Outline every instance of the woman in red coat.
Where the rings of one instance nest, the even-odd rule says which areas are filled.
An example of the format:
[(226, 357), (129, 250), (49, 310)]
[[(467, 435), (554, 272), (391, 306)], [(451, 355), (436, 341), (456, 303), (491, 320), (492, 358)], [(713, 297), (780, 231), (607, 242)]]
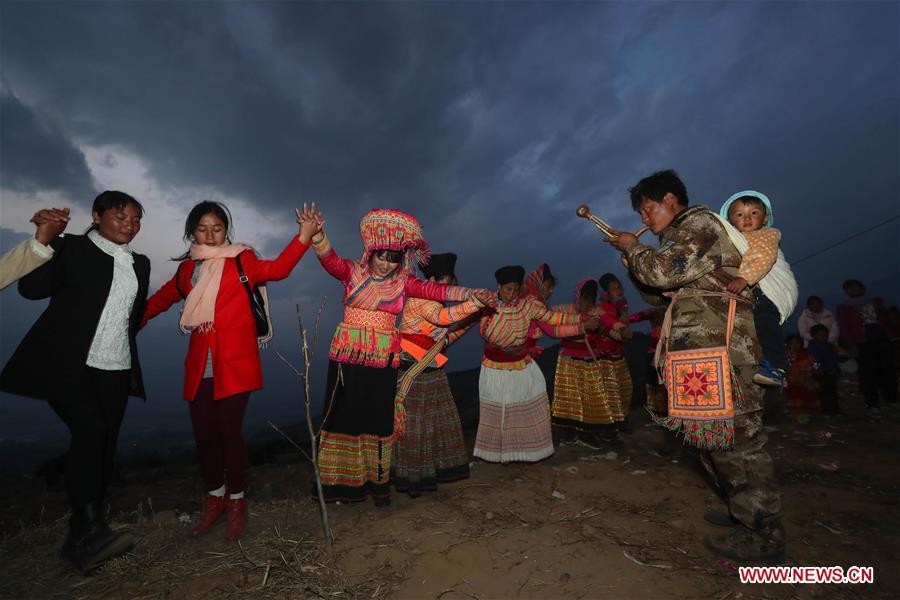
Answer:
[(183, 299), (185, 303), (180, 320), (181, 329), (192, 333), (185, 365), (184, 398), (190, 402), (190, 412), (202, 475), (209, 490), (199, 522), (190, 532), (194, 535), (205, 533), (227, 512), (226, 538), (233, 541), (241, 537), (245, 529), (247, 510), (244, 494), (247, 454), (243, 431), (244, 412), (251, 392), (263, 387), (255, 321), (244, 280), (251, 287), (268, 281), (286, 279), (309, 247), (310, 239), (320, 228), (314, 221), (302, 221), (298, 233), (275, 260), (260, 260), (247, 245), (231, 243), (229, 212), (225, 206), (216, 202), (205, 201), (195, 206), (187, 216), (184, 238), (193, 242), (173, 277), (148, 300), (142, 325)]

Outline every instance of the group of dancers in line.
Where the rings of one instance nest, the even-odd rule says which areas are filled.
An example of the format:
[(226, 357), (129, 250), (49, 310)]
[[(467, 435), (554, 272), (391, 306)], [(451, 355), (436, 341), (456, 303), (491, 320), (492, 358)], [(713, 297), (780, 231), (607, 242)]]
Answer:
[[(324, 269), (343, 285), (344, 314), (330, 342), (324, 421), (320, 432), (318, 466), (327, 501), (361, 501), (371, 496), (377, 506), (390, 504), (390, 485), (413, 496), (468, 475), (469, 461), (457, 412), (444, 371), (445, 349), (477, 324), (485, 343), (479, 382), (480, 416), (473, 456), (489, 462), (538, 461), (554, 453), (551, 422), (586, 441), (627, 417), (632, 385), (623, 353), (623, 341), (632, 335), (628, 323), (661, 316), (657, 310), (630, 315), (620, 282), (611, 274), (578, 282), (571, 302), (550, 308), (547, 303), (556, 281), (545, 263), (526, 276), (522, 266), (505, 266), (496, 271), (497, 291), (456, 286), (454, 253), (430, 255), (417, 218), (396, 210), (372, 209), (359, 221), (364, 250), (356, 261), (339, 256), (326, 237), (322, 212), (313, 204), (295, 211), (299, 229), (275, 260), (261, 260), (248, 245), (232, 242), (232, 218), (224, 204), (206, 201), (193, 206), (185, 221), (184, 240), (191, 243), (170, 280), (149, 296), (149, 260), (129, 247), (141, 228), (142, 203), (126, 193), (106, 190), (94, 199), (91, 225), (85, 235), (61, 235), (69, 219), (68, 210), (44, 209), (35, 214), (36, 237), (3, 257), (4, 285), (19, 277), (19, 292), (27, 298), (51, 300), (0, 373), (0, 390), (46, 400), (72, 433), (65, 466), (65, 481), (72, 512), (61, 554), (84, 573), (131, 548), (137, 539), (131, 531), (110, 529), (102, 511), (111, 478), (118, 435), (129, 396), (145, 397), (135, 336), (148, 322), (177, 303), (184, 302), (179, 322), (190, 338), (182, 393), (189, 404), (200, 470), (208, 492), (192, 535), (203, 535), (224, 518), (229, 541), (243, 537), (247, 523), (246, 450), (242, 422), (251, 391), (263, 388), (254, 308), (257, 285), (286, 278), (311, 246)], [(545, 333), (562, 339), (551, 415), (545, 379), (532, 358), (540, 351), (535, 342)]]
[[(299, 216), (300, 222), (315, 222), (317, 231), (310, 242), (324, 269), (343, 284), (344, 314), (330, 343), (324, 419), (319, 439), (318, 466), (326, 501), (361, 501), (371, 496), (378, 507), (390, 504), (390, 485), (415, 497), (438, 484), (468, 477), (469, 461), (459, 417), (443, 367), (446, 348), (477, 324), (485, 343), (479, 383), (480, 415), (473, 456), (489, 462), (536, 462), (554, 453), (546, 380), (532, 358), (539, 350), (535, 342), (544, 333), (564, 339), (557, 375), (553, 420), (565, 427), (589, 431), (625, 420), (631, 396), (631, 385), (621, 341), (630, 336), (629, 317), (620, 282), (611, 275), (579, 282), (573, 302), (551, 308), (546, 305), (556, 282), (547, 264), (540, 265), (526, 278), (523, 266), (505, 266), (496, 271), (497, 292), (456, 286), (455, 253), (427, 255), (428, 246), (416, 217), (394, 210), (372, 210), (360, 220), (364, 250), (359, 260), (342, 259), (331, 246), (323, 230), (324, 220), (319, 211), (309, 207)], [(601, 283), (607, 294), (601, 304), (597, 301)]]

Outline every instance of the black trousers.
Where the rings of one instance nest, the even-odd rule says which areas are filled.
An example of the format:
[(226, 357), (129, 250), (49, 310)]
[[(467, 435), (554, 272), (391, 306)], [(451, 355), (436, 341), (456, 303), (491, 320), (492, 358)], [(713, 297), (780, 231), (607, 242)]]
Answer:
[(755, 328), (762, 352), (763, 358), (769, 362), (773, 367), (786, 371), (788, 367), (788, 360), (785, 339), (780, 321), (780, 314), (776, 306), (756, 287), (754, 293), (756, 300), (754, 311)]
[(112, 475), (119, 431), (128, 401), (130, 371), (107, 371), (85, 366), (79, 389), (70, 396), (50, 402), (51, 407), (67, 426), (71, 435), (69, 449), (65, 459), (65, 483), (71, 506), (75, 509), (103, 500)]
[(822, 412), (824, 414), (836, 414), (840, 413), (837, 390), (838, 378), (838, 373), (821, 373), (815, 377), (819, 384), (819, 390)]
[(886, 403), (893, 403), (897, 402), (896, 366), (890, 341), (885, 336), (859, 344), (857, 360), (859, 385), (868, 406), (877, 408), (880, 404), (879, 391)]

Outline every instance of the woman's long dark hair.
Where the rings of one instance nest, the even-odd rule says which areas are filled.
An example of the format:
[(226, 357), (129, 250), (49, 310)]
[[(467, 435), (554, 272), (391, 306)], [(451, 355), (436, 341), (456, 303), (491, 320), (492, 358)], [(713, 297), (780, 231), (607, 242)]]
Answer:
[[(233, 234), (233, 230), (231, 226), (232, 221), (229, 209), (222, 203), (214, 201), (202, 201), (193, 207), (186, 218), (183, 237), (184, 242), (190, 241), (202, 217), (208, 214), (213, 214), (222, 221), (226, 229), (226, 239), (231, 242)], [(187, 259), (190, 255), (189, 248), (184, 254), (178, 257), (172, 258), (172, 260), (179, 261)]]

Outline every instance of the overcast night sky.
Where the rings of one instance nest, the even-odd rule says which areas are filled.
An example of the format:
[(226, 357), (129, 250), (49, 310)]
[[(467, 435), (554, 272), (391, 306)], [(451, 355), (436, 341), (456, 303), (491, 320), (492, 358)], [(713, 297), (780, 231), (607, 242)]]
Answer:
[[(236, 238), (274, 258), (296, 230), (292, 210), (304, 201), (317, 200), (327, 216), (326, 230), (340, 254), (356, 258), (361, 251), (357, 219), (371, 207), (397, 208), (417, 215), (434, 252), (457, 251), (461, 284), (493, 287), (493, 271), (502, 264), (550, 262), (560, 281), (553, 302), (568, 302), (577, 279), (623, 269), (596, 230), (573, 213), (582, 201), (614, 225), (635, 230), (640, 224), (628, 201), (627, 188), (652, 171), (674, 167), (687, 183), (692, 203), (717, 207), (734, 192), (750, 188), (769, 194), (787, 258), (793, 262), (803, 297), (816, 292), (834, 309), (843, 279), (856, 276), (894, 305), (900, 300), (900, 200), (900, 5), (896, 2), (404, 2), (396, 3), (204, 2), (4, 2), (0, 3), (0, 250), (6, 250), (34, 231), (27, 219), (41, 206), (72, 206), (70, 232), (81, 233), (89, 223), (89, 203), (103, 189), (120, 189), (137, 197), (147, 209), (143, 229), (132, 246), (152, 259), (151, 289), (168, 280), (185, 245), (180, 236), (189, 207), (203, 199), (223, 200), (235, 214)], [(186, 341), (176, 330), (177, 308), (149, 325), (139, 338), (149, 403), (132, 402), (125, 420), (125, 436), (166, 429), (189, 433), (189, 419), (180, 392)], [(293, 306), (300, 301), (310, 322), (321, 295), (328, 295), (314, 374), (323, 380), (328, 340), (341, 313), (339, 284), (325, 274), (310, 251), (288, 280), (270, 286), (276, 321), (275, 346), (290, 354), (297, 347)], [(284, 423), (300, 420), (299, 387), (269, 349), (263, 356), (266, 390), (253, 395), (246, 425), (251, 432), (268, 418)], [(63, 437), (63, 430), (43, 403), (3, 395), (0, 441)], [(5, 362), (46, 303), (24, 301), (12, 287), (0, 293), (0, 361)], [(477, 367), (480, 339), (473, 333), (450, 353), (450, 370)], [(838, 241), (881, 225), (832, 249)]]

